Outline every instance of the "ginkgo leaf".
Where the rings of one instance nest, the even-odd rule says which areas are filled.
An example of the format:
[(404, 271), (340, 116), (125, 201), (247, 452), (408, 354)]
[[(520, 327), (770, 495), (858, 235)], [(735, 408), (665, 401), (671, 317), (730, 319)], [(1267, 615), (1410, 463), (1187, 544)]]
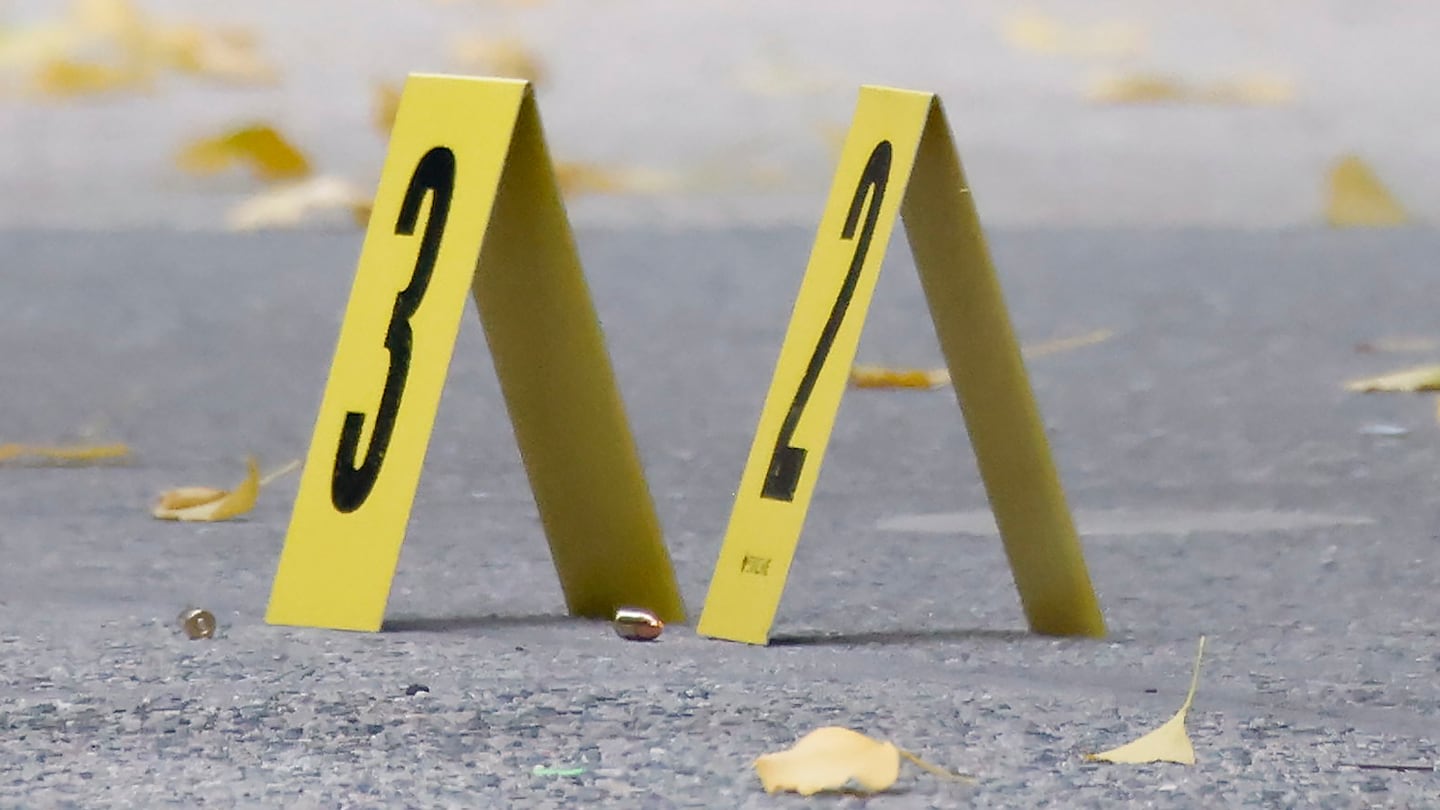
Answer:
[(489, 73), (502, 78), (522, 79), (538, 85), (544, 78), (544, 70), (539, 59), (521, 41), (514, 39), (498, 39), (474, 35), (465, 35), (454, 40), (451, 49), (451, 58), (463, 68)]
[(226, 520), (247, 513), (255, 506), (260, 486), (260, 477), (257, 463), (253, 457), (247, 460), (248, 473), (246, 478), (233, 492), (206, 487), (185, 487), (169, 490), (161, 494), (151, 512), (154, 517), (167, 520), (212, 522)]
[(271, 181), (299, 178), (309, 174), (310, 166), (305, 156), (273, 127), (262, 123), (255, 123), (228, 131), (212, 137), (203, 138), (190, 142), (177, 157), (178, 166), (187, 172), (203, 175), (217, 173), (237, 165), (246, 165), (260, 180)]
[(789, 749), (759, 756), (753, 764), (766, 792), (791, 791), (807, 796), (824, 791), (844, 790), (853, 783), (865, 792), (881, 792), (892, 786), (898, 778), (900, 759), (904, 758), (927, 772), (943, 778), (971, 783), (975, 780), (931, 764), (889, 742), (879, 741), (844, 727), (821, 727), (804, 736)]
[(1346, 390), (1358, 392), (1419, 392), (1440, 390), (1440, 365), (1428, 365), (1374, 377), (1364, 378), (1345, 383)]
[(1295, 93), (1293, 83), (1285, 78), (1263, 74), (1252, 74), (1235, 78), (1221, 80), (1197, 87), (1195, 93), (1198, 100), (1216, 104), (1225, 104), (1259, 106), (1276, 106), (1286, 104), (1293, 100)]
[(1195, 756), (1192, 744), (1185, 729), (1185, 722), (1197, 691), (1205, 641), (1203, 635), (1199, 642), (1192, 674), (1192, 680), (1186, 697), (1178, 712), (1162, 726), (1132, 742), (1104, 752), (1085, 755), (1086, 760), (1111, 762), (1121, 764), (1140, 764), (1165, 761), (1189, 765), (1195, 764)]
[(675, 188), (678, 184), (677, 179), (670, 174), (642, 169), (626, 168), (608, 168), (589, 163), (560, 161), (555, 164), (555, 171), (558, 184), (563, 194), (569, 198), (591, 193), (657, 193)]
[(79, 61), (63, 58), (47, 61), (40, 66), (32, 78), (32, 90), (44, 96), (67, 97), (146, 89), (152, 84), (150, 75), (131, 66)]
[(892, 743), (875, 740), (852, 730), (840, 727), (822, 727), (802, 737), (788, 750), (763, 755), (754, 760), (754, 766), (766, 792), (791, 791), (807, 796), (823, 791), (842, 789), (853, 781), (866, 791), (877, 792), (889, 789), (899, 777), (900, 750)]
[(10, 30), (0, 30), (0, 67), (29, 66), (66, 58), (93, 41), (96, 36), (67, 22), (48, 22), (43, 24)]
[(947, 369), (890, 368), (881, 366), (857, 365), (852, 368), (850, 376), (851, 386), (858, 388), (901, 388), (928, 389), (942, 386), (948, 383), (950, 379)]
[[(944, 386), (950, 382), (949, 369), (893, 368), (869, 365), (855, 365), (850, 374), (850, 384), (857, 388), (893, 388), (930, 389)], [(1055, 339), (1022, 347), (1022, 355), (1028, 359), (1045, 356), (1101, 343), (1111, 338), (1114, 333), (1109, 329), (1100, 329), (1086, 334), (1065, 338)]]
[(1329, 173), (1325, 217), (1330, 227), (1392, 227), (1406, 224), (1409, 220), (1407, 212), (1386, 188), (1371, 168), (1357, 155), (1345, 155), (1335, 162)]
[(246, 231), (270, 228), (290, 228), (313, 222), (327, 214), (339, 212), (345, 221), (352, 221), (363, 226), (368, 220), (371, 198), (354, 185), (339, 177), (322, 176), (264, 190), (236, 205), (226, 213), (226, 227), (232, 230)]
[(210, 29), (188, 24), (156, 24), (127, 0), (79, 0), (65, 17), (0, 39), (0, 63), (35, 66), (30, 85), (36, 93), (49, 96), (71, 96), (148, 88), (153, 78), (164, 69), (234, 82), (273, 83), (277, 71), (259, 55), (254, 34), (239, 28)]
[(68, 17), (77, 28), (112, 37), (129, 37), (145, 29), (147, 22), (134, 3), (129, 0), (74, 0)]
[(1006, 22), (1003, 31), (1005, 41), (1014, 48), (1038, 53), (1079, 57), (1122, 57), (1139, 55), (1147, 49), (1146, 30), (1140, 25), (1117, 21), (1083, 26), (1065, 24), (1047, 15), (1034, 11), (1015, 13)]
[(244, 29), (206, 29), (193, 25), (174, 25), (153, 28), (147, 31), (143, 44), (146, 58), (181, 72), (242, 84), (272, 84), (279, 78), (277, 69), (260, 55), (254, 34)]
[(398, 110), (401, 94), (401, 89), (396, 83), (382, 82), (374, 85), (372, 91), (372, 122), (377, 130), (385, 135), (389, 135), (393, 127)]
[(1288, 80), (1261, 74), (1221, 80), (1206, 84), (1191, 84), (1171, 76), (1143, 73), (1135, 73), (1101, 78), (1093, 83), (1085, 95), (1094, 103), (1121, 104), (1193, 103), (1253, 106), (1270, 106), (1283, 104), (1293, 100), (1294, 87)]
[(0, 462), (20, 460), (32, 463), (75, 464), (115, 460), (127, 457), (131, 451), (126, 444), (55, 446), (32, 445), (9, 443), (0, 445)]
[(1022, 353), (1025, 358), (1031, 359), (1098, 344), (1109, 340), (1114, 334), (1113, 330), (1107, 329), (1100, 329), (1085, 334), (1064, 338), (1060, 338), (1029, 345), (1022, 347)]

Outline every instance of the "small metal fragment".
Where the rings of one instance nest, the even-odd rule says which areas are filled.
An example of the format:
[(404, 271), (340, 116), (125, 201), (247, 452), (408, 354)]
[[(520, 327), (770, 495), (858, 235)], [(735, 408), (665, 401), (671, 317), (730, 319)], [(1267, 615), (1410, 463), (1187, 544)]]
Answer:
[(633, 641), (652, 641), (657, 639), (662, 633), (664, 625), (660, 619), (648, 611), (636, 608), (621, 608), (616, 611), (613, 622), (613, 627), (616, 633), (622, 638)]
[(185, 611), (177, 618), (181, 628), (190, 639), (195, 640), (212, 638), (216, 628), (216, 622), (212, 613), (203, 609), (194, 608)]

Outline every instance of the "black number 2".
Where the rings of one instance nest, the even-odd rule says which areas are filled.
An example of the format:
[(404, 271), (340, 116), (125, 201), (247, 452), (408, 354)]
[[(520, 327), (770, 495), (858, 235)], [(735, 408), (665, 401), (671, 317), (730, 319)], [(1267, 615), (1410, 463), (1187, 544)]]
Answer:
[(428, 151), (419, 162), (410, 180), (395, 227), (395, 235), (410, 236), (414, 234), (423, 200), (428, 192), (433, 197), (412, 274), (407, 286), (397, 294), (385, 339), (385, 346), (389, 353), (389, 363), (371, 437), (362, 462), (357, 460), (365, 413), (347, 411), (340, 436), (332, 479), (331, 496), (335, 508), (342, 513), (354, 512), (366, 501), (376, 483), (394, 428), (409, 370), (413, 340), (410, 318), (416, 313), (434, 269), (453, 194), (456, 158), (450, 148), (436, 147)]
[(792, 502), (808, 450), (789, 444), (847, 311), (867, 255), (877, 223), (891, 166), (892, 148), (890, 141), (881, 141), (873, 150), (858, 183), (841, 235), (844, 240), (853, 240), (863, 210), (865, 215), (849, 268), (805, 372), (780, 429), (762, 489), (762, 498)]

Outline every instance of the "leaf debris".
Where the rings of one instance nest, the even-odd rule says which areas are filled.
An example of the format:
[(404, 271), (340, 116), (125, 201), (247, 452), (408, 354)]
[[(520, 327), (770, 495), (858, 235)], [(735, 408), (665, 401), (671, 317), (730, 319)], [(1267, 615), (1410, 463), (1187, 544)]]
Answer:
[(1356, 227), (1392, 227), (1407, 224), (1410, 219), (1408, 213), (1387, 189), (1373, 170), (1358, 156), (1350, 154), (1340, 157), (1332, 166), (1328, 174), (1325, 219), (1328, 225), (1335, 228)]
[(1358, 379), (1345, 383), (1344, 389), (1355, 392), (1417, 392), (1440, 391), (1440, 365), (1427, 365), (1382, 375)]
[(306, 156), (274, 127), (264, 122), (256, 122), (227, 130), (216, 135), (190, 141), (177, 156), (176, 161), (181, 169), (196, 175), (216, 174), (235, 166), (245, 166), (260, 180), (268, 182), (305, 177), (312, 171)]
[(1184, 702), (1176, 714), (1160, 727), (1132, 742), (1100, 753), (1085, 755), (1085, 759), (1092, 761), (1103, 761), (1121, 764), (1142, 764), (1162, 761), (1190, 765), (1195, 764), (1195, 756), (1192, 744), (1185, 729), (1185, 722), (1198, 688), (1199, 678), (1206, 637), (1202, 636), (1199, 642), (1192, 674), (1192, 680)]
[(11, 443), (0, 444), (0, 463), (15, 460), (32, 464), (76, 465), (124, 459), (130, 455), (131, 451), (128, 445), (120, 443), (95, 445), (76, 445), (54, 446)]
[(767, 793), (790, 791), (809, 796), (820, 792), (845, 790), (852, 783), (860, 786), (859, 792), (876, 793), (889, 789), (897, 781), (902, 758), (933, 774), (944, 778), (974, 783), (972, 778), (933, 765), (889, 742), (877, 740), (847, 728), (831, 726), (818, 728), (799, 739), (791, 748), (757, 757), (753, 765)]

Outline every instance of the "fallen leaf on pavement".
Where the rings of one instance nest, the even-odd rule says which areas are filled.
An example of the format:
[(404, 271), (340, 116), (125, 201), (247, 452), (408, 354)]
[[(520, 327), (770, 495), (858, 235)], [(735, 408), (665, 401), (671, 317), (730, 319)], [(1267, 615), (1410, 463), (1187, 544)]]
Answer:
[(274, 84), (278, 79), (278, 70), (260, 55), (256, 38), (250, 31), (238, 28), (206, 29), (193, 25), (156, 26), (148, 32), (143, 46), (148, 59), (184, 73), (240, 84)]
[(1065, 338), (1060, 338), (1029, 345), (1022, 347), (1022, 355), (1028, 359), (1045, 356), (1101, 343), (1111, 338), (1114, 334), (1113, 330), (1107, 329), (1099, 329), (1086, 334)]
[(1192, 744), (1185, 730), (1185, 722), (1197, 690), (1205, 640), (1202, 635), (1197, 651), (1190, 688), (1180, 709), (1172, 718), (1155, 730), (1130, 743), (1101, 753), (1084, 755), (1087, 760), (1110, 762), (1120, 764), (1140, 764), (1165, 761), (1189, 765), (1195, 764), (1195, 756)]
[(1429, 365), (1378, 376), (1353, 380), (1345, 384), (1346, 390), (1358, 392), (1419, 392), (1440, 390), (1440, 365)]
[(126, 457), (131, 453), (130, 448), (126, 444), (50, 446), (9, 443), (0, 445), (0, 463), (17, 459), (31, 463), (67, 464), (71, 465), (114, 460)]
[(656, 193), (672, 189), (678, 186), (677, 178), (662, 172), (630, 168), (613, 169), (588, 163), (561, 161), (554, 164), (557, 181), (563, 195), (573, 197), (591, 193)]
[(1326, 223), (1332, 227), (1392, 227), (1406, 224), (1409, 220), (1407, 212), (1386, 188), (1371, 168), (1358, 156), (1346, 155), (1338, 159), (1329, 172), (1325, 215)]
[(1120, 21), (1105, 22), (1088, 25), (1069, 25), (1047, 15), (1034, 11), (1026, 11), (1011, 15), (1005, 22), (1003, 36), (1007, 43), (1016, 49), (1038, 53), (1088, 58), (1137, 56), (1145, 52), (1148, 44), (1144, 26)]
[(465, 35), (452, 41), (451, 58), (463, 68), (482, 72), (504, 78), (522, 79), (538, 85), (544, 78), (544, 70), (538, 58), (521, 41), (514, 39), (497, 39), (474, 35)]
[(397, 113), (402, 91), (401, 87), (393, 83), (385, 82), (379, 82), (372, 86), (372, 123), (381, 134), (388, 136), (392, 130)]
[(247, 460), (248, 476), (233, 492), (207, 487), (183, 487), (165, 491), (160, 496), (152, 511), (154, 517), (167, 520), (212, 522), (226, 520), (247, 513), (255, 506), (260, 486), (260, 477), (257, 463), (253, 457)]
[(891, 368), (870, 365), (858, 365), (851, 368), (850, 383), (855, 388), (895, 388), (928, 389), (945, 385), (951, 380), (946, 369)]
[(1259, 74), (1216, 81), (1211, 83), (1191, 84), (1172, 76), (1147, 73), (1133, 73), (1102, 78), (1093, 83), (1085, 95), (1092, 103), (1126, 105), (1172, 103), (1188, 103), (1247, 106), (1271, 106), (1285, 104), (1294, 98), (1294, 86), (1285, 79)]
[(328, 214), (339, 213), (341, 220), (364, 226), (368, 220), (372, 199), (357, 187), (340, 177), (321, 176), (264, 190), (242, 201), (229, 210), (226, 215), (226, 227), (237, 232), (275, 228), (292, 228), (311, 223)]
[[(951, 378), (947, 369), (893, 368), (870, 365), (857, 365), (852, 368), (850, 376), (851, 387), (865, 388), (931, 389), (941, 387), (949, 383)], [(1086, 334), (1065, 338), (1055, 339), (1022, 347), (1022, 354), (1027, 360), (1100, 343), (1113, 337), (1113, 329), (1100, 329)]]
[(0, 67), (30, 66), (64, 58), (90, 43), (94, 36), (67, 22), (45, 23), (24, 28), (0, 29)]
[(118, 65), (58, 58), (46, 62), (39, 66), (32, 79), (32, 91), (42, 96), (69, 97), (148, 89), (151, 85), (151, 74), (127, 65)]
[(310, 165), (305, 156), (274, 128), (266, 124), (256, 123), (227, 131), (215, 136), (195, 140), (186, 145), (177, 158), (178, 165), (185, 171), (199, 175), (215, 174), (238, 165), (246, 166), (260, 179), (268, 182), (304, 177), (310, 173)]
[(78, 0), (63, 18), (0, 36), (0, 65), (34, 66), (30, 82), (33, 91), (44, 96), (66, 97), (150, 88), (154, 78), (165, 69), (239, 83), (274, 83), (277, 71), (259, 55), (254, 35), (241, 28), (208, 29), (194, 24), (157, 24), (127, 0)]
[(843, 727), (822, 727), (804, 736), (789, 749), (759, 756), (753, 764), (766, 792), (791, 791), (807, 796), (824, 791), (839, 791), (853, 783), (859, 785), (862, 792), (873, 793), (888, 790), (898, 778), (901, 757), (929, 772), (945, 778), (974, 783), (972, 779), (928, 763), (889, 742), (880, 741)]

